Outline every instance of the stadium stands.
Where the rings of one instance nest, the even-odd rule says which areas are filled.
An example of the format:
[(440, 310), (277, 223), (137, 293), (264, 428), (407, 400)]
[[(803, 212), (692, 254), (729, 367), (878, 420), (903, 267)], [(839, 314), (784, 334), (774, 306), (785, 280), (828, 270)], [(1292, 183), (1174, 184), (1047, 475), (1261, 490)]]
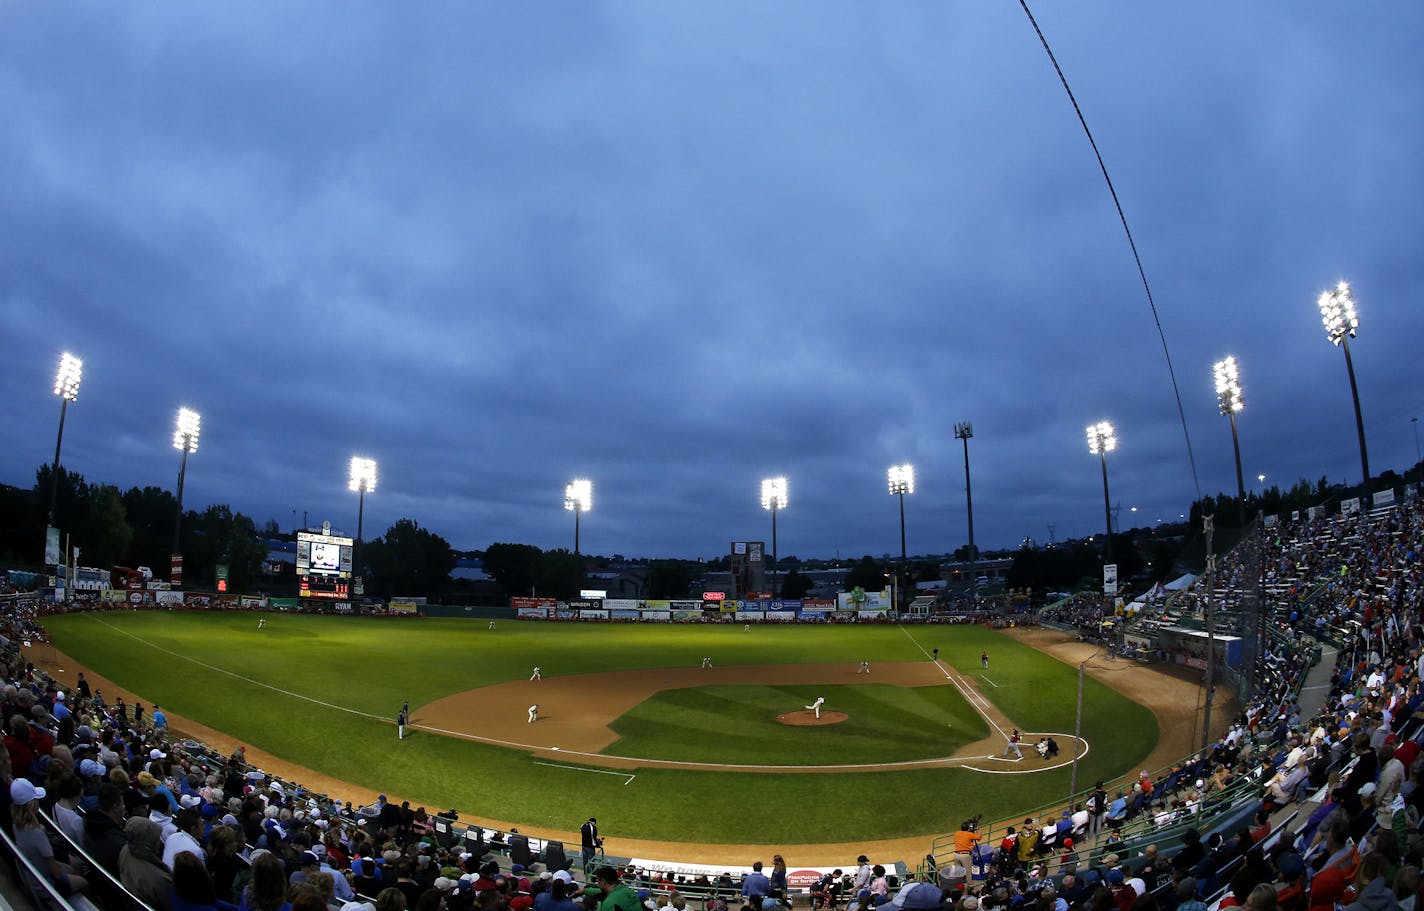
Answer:
[[(919, 908), (1127, 911), (1201, 911), (1197, 904), (1295, 910), (1361, 901), (1358, 910), (1414, 906), (1421, 860), (1420, 813), (1424, 808), (1420, 690), (1424, 507), (1412, 501), (1372, 512), (1276, 522), (1224, 559), (1209, 595), (1229, 616), (1259, 581), (1267, 596), (1263, 643), (1250, 674), (1255, 693), (1210, 746), (1167, 767), (1104, 784), (1102, 805), (1094, 805), (1095, 788), (969, 833), (938, 838), (919, 870), (887, 875), (884, 897), (910, 875), (951, 887), (935, 907), (921, 888), (902, 903)], [(77, 691), (64, 701), (44, 673), (24, 663), (13, 641), (44, 635), (35, 617), (14, 610), (4, 621), (6, 750), (0, 756), (0, 775), (17, 805), (37, 805), (45, 839), (7, 825), (2, 843), (28, 899), (37, 906), (85, 911), (192, 911), (192, 906), (278, 911), (331, 908), (438, 911), (566, 911), (596, 897), (582, 895), (588, 871), (571, 864), (562, 844), (463, 825), (451, 814), (433, 816), (383, 801), (357, 808), (248, 766), (242, 755), (222, 756), (194, 741), (170, 743), (119, 706)], [(651, 908), (690, 906), (719, 911), (740, 894), (736, 879), (681, 876), (621, 866), (622, 875)], [(197, 865), (145, 855), (145, 839), (154, 831), (161, 840), (192, 836), (205, 855)], [(847, 878), (815, 887), (820, 908), (877, 904), (851, 886)], [(1053, 620), (1095, 631), (1103, 618), (1097, 605), (1083, 599), (1059, 604)], [(1201, 592), (1165, 601), (1158, 613), (1189, 614)], [(539, 897), (568, 876), (574, 905)], [(1310, 675), (1320, 655), (1334, 656), (1334, 664)]]

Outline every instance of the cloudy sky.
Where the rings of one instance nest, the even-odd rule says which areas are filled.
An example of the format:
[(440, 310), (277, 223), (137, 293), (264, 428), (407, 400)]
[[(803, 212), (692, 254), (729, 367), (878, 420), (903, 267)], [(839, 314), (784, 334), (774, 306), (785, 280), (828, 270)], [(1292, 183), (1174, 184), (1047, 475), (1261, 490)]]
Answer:
[[(1114, 420), (1122, 442), (1108, 465), (1123, 526), (1176, 517), (1196, 491), (1161, 345), (1111, 200), (1067, 98), (1018, 3), (644, 2), (609, 3), (0, 4), (0, 391), (6, 426), (0, 481), (27, 486), (52, 453), (59, 406), (49, 390), (60, 351), (85, 358), (85, 382), (66, 424), (64, 464), (94, 481), (172, 487), (179, 460), (169, 441), (180, 404), (203, 412), (204, 435), (187, 473), (187, 504), (223, 503), (288, 529), (304, 515), (355, 531), (356, 500), (344, 487), (351, 454), (377, 458), (381, 478), (365, 509), (369, 535), (408, 515), (465, 549), (500, 541), (572, 546), (562, 487), (576, 475), (593, 479), (595, 503), (583, 522), (584, 552), (712, 557), (734, 540), (770, 539), (758, 482), (773, 473), (789, 477), (790, 507), (779, 516), (780, 552), (808, 557), (898, 552), (898, 518), (885, 467), (912, 461), (920, 480), (906, 507), (910, 553), (944, 552), (966, 542), (962, 452), (952, 425), (971, 420), (976, 540), (983, 548), (1094, 533), (1103, 524), (1101, 476), (1083, 436), (1089, 421)], [(1135, 233), (1175, 363), (1203, 492), (1234, 488), (1229, 426), (1215, 411), (1211, 361), (1235, 353), (1246, 385), (1240, 444), (1249, 478), (1358, 480), (1359, 465), (1344, 357), (1324, 339), (1314, 299), (1342, 277), (1355, 287), (1362, 327), (1353, 349), (1374, 471), (1413, 464), (1421, 393), (1424, 70), (1417, 57), (1421, 4), (1158, 4), (1077, 0), (1034, 9), (1095, 132)]]

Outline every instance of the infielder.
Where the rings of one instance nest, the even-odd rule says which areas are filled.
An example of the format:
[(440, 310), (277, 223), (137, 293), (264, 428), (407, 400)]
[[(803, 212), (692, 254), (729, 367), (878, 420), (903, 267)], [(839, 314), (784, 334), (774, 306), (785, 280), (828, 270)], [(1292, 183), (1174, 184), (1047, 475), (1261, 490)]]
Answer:
[(870, 668), (868, 660), (864, 660), (860, 662), (857, 672), (858, 674), (862, 673), (866, 674), (870, 674)]
[(529, 707), (528, 712), (528, 723), (533, 723), (537, 721), (539, 717), (539, 704), (534, 704)]
[(712, 661), (709, 655), (708, 657), (703, 657), (701, 667), (704, 669), (708, 669), (712, 668)]
[(541, 674), (541, 667), (537, 665), (533, 667), (533, 670), (530, 679), (531, 681), (536, 680), (542, 679)]

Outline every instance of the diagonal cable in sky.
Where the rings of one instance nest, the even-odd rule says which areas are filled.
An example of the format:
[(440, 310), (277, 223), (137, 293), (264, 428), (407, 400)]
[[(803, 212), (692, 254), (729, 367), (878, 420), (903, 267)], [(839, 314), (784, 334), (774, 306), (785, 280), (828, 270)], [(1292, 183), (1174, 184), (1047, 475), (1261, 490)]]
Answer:
[(1027, 4), (1026, 0), (1018, 0), (1049, 58), (1068, 97), (1095, 155), (1117, 211), (1134, 259), (1161, 342), (1175, 397), (1188, 455), (1197, 501), (1202, 498), (1193, 451), (1180, 393), (1165, 335), (1145, 271), (1120, 201), (1101, 153), (1063, 71), (1043, 33)]

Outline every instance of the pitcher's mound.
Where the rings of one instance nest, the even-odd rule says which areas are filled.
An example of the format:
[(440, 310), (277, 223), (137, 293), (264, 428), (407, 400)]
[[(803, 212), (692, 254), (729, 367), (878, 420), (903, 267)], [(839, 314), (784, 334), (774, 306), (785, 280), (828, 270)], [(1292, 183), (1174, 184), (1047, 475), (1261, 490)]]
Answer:
[(777, 719), (779, 723), (792, 726), (812, 726), (836, 724), (847, 720), (848, 715), (842, 712), (822, 710), (820, 719), (816, 717), (813, 711), (803, 710), (779, 715)]

